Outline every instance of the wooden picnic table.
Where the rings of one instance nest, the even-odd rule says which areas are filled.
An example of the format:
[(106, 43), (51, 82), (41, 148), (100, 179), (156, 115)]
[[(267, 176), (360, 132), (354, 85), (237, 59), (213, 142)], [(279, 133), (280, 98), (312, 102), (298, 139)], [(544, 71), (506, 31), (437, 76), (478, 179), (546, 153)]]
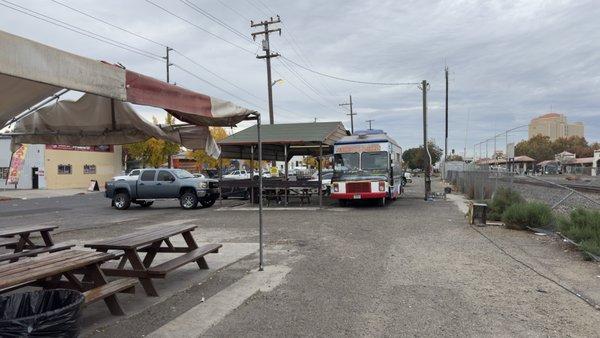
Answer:
[[(194, 225), (176, 225), (138, 231), (113, 238), (86, 244), (84, 246), (103, 252), (111, 250), (118, 250), (121, 260), (116, 268), (102, 268), (103, 272), (110, 276), (133, 277), (138, 278), (148, 296), (159, 296), (151, 278), (165, 278), (168, 273), (190, 262), (197, 262), (200, 269), (209, 269), (204, 256), (210, 253), (217, 253), (223, 244), (208, 244), (199, 248), (191, 233), (198, 226)], [(184, 254), (158, 265), (152, 266), (154, 259), (158, 253), (181, 253)], [(172, 244), (170, 238), (182, 234), (187, 246), (176, 247)], [(142, 261), (139, 252), (146, 252)], [(131, 269), (125, 267), (128, 261)]]
[[(132, 278), (126, 279), (120, 279), (108, 282), (100, 269), (100, 264), (114, 258), (114, 254), (77, 250), (66, 250), (58, 252), (45, 254), (35, 257), (22, 259), (16, 262), (0, 266), (0, 293), (7, 292), (23, 286), (40, 286), (46, 288), (66, 288), (78, 290), (84, 293), (86, 305), (99, 300), (104, 300), (111, 313), (115, 315), (123, 315), (124, 313), (116, 297), (117, 292), (132, 292), (137, 280)], [(81, 279), (75, 275), (83, 275)]]
[[(29, 256), (34, 256), (41, 253), (50, 252), (54, 252), (69, 249), (75, 245), (59, 244), (55, 244), (50, 232), (59, 227), (54, 225), (32, 225), (30, 226), (20, 226), (4, 228), (0, 229), (0, 246), (14, 251), (8, 254), (0, 255), (0, 261), (8, 261), (12, 262), (17, 261), (20, 257)], [(31, 235), (40, 232), (43, 243), (39, 244), (33, 242)]]

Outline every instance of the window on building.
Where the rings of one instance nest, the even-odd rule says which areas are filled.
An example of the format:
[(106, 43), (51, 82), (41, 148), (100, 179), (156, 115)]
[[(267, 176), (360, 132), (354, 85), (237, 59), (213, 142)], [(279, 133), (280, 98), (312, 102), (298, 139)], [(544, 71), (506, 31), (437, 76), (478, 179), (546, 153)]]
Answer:
[(155, 171), (156, 170), (144, 170), (142, 173), (141, 177), (141, 181), (154, 181)]
[(168, 171), (162, 170), (158, 172), (157, 181), (173, 181), (175, 180), (174, 176)]
[(96, 174), (96, 165), (89, 165), (85, 164), (83, 168), (84, 174)]
[(9, 168), (7, 167), (0, 167), (0, 178), (1, 180), (5, 180), (8, 179), (9, 172)]
[(61, 175), (68, 175), (72, 174), (72, 166), (69, 164), (62, 164), (58, 165), (58, 174)]

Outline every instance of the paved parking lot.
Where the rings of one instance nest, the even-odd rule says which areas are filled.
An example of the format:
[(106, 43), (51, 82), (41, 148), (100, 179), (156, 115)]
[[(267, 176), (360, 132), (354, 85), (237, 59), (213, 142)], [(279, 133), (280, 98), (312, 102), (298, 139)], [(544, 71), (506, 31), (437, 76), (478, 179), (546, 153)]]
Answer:
[[(243, 208), (180, 210), (175, 201), (159, 202), (149, 209), (113, 210), (99, 193), (54, 199), (1, 202), (0, 209), (3, 224), (57, 223), (66, 230), (56, 236), (57, 240), (82, 242), (129, 232), (137, 228), (189, 222), (198, 225), (195, 236), (199, 242), (225, 243), (223, 253), (206, 259), (213, 269), (200, 272), (192, 266), (172, 274), (159, 286), (166, 294), (160, 299), (147, 300), (142, 294), (121, 296), (127, 303), (128, 317), (116, 318), (102, 312), (102, 304), (94, 304), (86, 311), (84, 335), (104, 337), (161, 336), (204, 336), (377, 335), (506, 335), (595, 336), (600, 325), (599, 311), (565, 289), (585, 295), (591, 303), (600, 302), (599, 273), (597, 264), (584, 261), (561, 244), (545, 237), (493, 227), (475, 229), (467, 225), (454, 200), (426, 202), (421, 199), (421, 181), (409, 185), (405, 197), (383, 208), (366, 205), (349, 208), (334, 207), (323, 210), (269, 210), (265, 212), (266, 272), (253, 272), (257, 265), (257, 213)], [(231, 200), (225, 206), (232, 206), (238, 202)]]

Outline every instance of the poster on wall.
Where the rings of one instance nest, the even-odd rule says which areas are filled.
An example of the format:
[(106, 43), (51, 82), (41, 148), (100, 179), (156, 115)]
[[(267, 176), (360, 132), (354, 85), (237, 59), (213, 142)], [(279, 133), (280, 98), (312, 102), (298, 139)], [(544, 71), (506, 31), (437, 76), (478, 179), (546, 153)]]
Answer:
[(23, 143), (13, 154), (11, 160), (8, 177), (6, 183), (7, 185), (14, 184), (18, 184), (19, 178), (21, 174), (23, 167), (28, 147), (29, 146)]

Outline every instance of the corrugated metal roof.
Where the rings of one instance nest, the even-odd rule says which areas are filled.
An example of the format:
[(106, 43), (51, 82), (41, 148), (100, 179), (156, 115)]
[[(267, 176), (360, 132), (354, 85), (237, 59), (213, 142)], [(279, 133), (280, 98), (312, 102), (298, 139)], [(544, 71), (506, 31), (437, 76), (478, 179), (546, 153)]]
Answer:
[[(261, 135), (263, 144), (269, 144), (308, 145), (321, 143), (331, 145), (342, 137), (347, 135), (346, 130), (341, 122), (314, 122), (312, 123), (268, 124), (261, 125)], [(232, 145), (253, 144), (257, 144), (257, 133), (256, 126), (253, 126), (236, 133), (219, 142), (219, 145)]]

